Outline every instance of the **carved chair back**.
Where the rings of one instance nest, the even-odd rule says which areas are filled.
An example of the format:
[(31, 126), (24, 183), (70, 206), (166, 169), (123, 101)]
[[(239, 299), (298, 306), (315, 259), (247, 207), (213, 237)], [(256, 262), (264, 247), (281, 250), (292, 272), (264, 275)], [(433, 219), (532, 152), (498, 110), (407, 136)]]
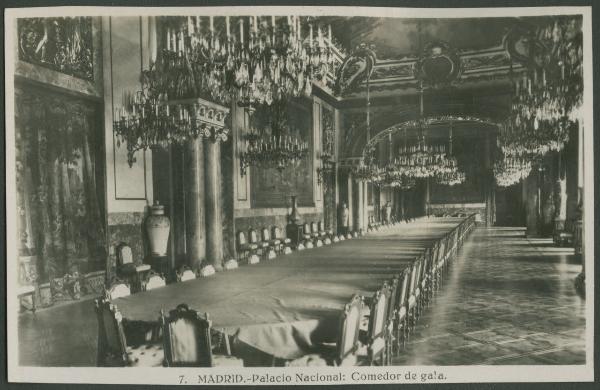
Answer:
[(166, 316), (161, 310), (161, 324), (163, 331), (163, 339), (166, 365), (171, 367), (175, 366), (184, 367), (211, 367), (213, 363), (210, 332), (211, 328), (211, 323), (206, 312), (203, 318), (198, 312), (191, 309), (185, 304), (180, 304)]
[(126, 339), (122, 323), (122, 317), (116, 306), (109, 301), (105, 296), (95, 300), (95, 308), (97, 316), (99, 333), (98, 336), (98, 366), (123, 366), (127, 365)]
[(283, 236), (282, 230), (277, 226), (273, 226), (272, 231), (272, 235), (274, 239), (281, 239), (285, 238)]
[(401, 280), (402, 280), (399, 290), (398, 288), (399, 295), (397, 303), (398, 307), (399, 306), (405, 305), (408, 298), (410, 284), (411, 268), (407, 268), (402, 272), (401, 276)]
[(312, 233), (318, 233), (319, 231), (319, 229), (317, 223), (313, 221), (312, 223), (311, 221), (311, 229)]
[(384, 283), (380, 290), (375, 293), (371, 302), (369, 324), (369, 339), (372, 340), (384, 336), (385, 325), (387, 318), (388, 303), (390, 298), (390, 286), (386, 283)]
[(117, 246), (117, 265), (119, 266), (123, 266), (127, 264), (133, 264), (134, 262), (132, 250), (130, 246), (125, 243), (122, 243)]
[(270, 241), (271, 239), (271, 237), (269, 229), (266, 227), (265, 226), (262, 230), (262, 240), (266, 242)]
[(348, 356), (354, 353), (358, 348), (358, 342), (360, 323), (362, 315), (362, 308), (363, 304), (362, 297), (355, 294), (351, 298), (350, 302), (346, 304), (340, 318), (340, 327), (337, 344), (337, 359), (341, 361)]
[(243, 231), (239, 231), (238, 230), (237, 235), (238, 246), (242, 246), (247, 244), (247, 241), (245, 233)]
[(399, 285), (400, 284), (399, 277), (396, 275), (392, 280), (390, 284), (390, 296), (389, 296), (387, 312), (388, 320), (392, 320), (393, 318), (393, 314), (396, 308)]
[(112, 300), (119, 298), (124, 297), (131, 295), (131, 289), (129, 284), (119, 279), (115, 279), (111, 284), (105, 291), (105, 295), (107, 299)]
[(196, 279), (196, 273), (188, 266), (183, 266), (177, 273), (177, 277), (178, 281), (182, 282)]
[(145, 290), (150, 290), (166, 286), (166, 281), (163, 276), (159, 274), (154, 271), (150, 271), (149, 275), (148, 276), (144, 285), (145, 286)]
[(324, 232), (325, 230), (324, 223), (321, 219), (318, 223), (318, 231), (320, 232)]
[(259, 242), (258, 236), (256, 230), (252, 229), (250, 229), (249, 232), (249, 242), (253, 244), (255, 244)]
[(303, 230), (304, 234), (310, 234), (312, 233), (311, 226), (310, 224), (306, 222), (303, 226)]

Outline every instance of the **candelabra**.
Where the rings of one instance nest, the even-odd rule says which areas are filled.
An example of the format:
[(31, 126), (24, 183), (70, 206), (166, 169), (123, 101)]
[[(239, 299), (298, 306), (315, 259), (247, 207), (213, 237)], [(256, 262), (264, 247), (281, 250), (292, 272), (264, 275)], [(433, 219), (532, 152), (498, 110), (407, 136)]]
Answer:
[(174, 101), (168, 102), (149, 95), (143, 90), (132, 96), (125, 96), (123, 100), (129, 102), (128, 109), (123, 107), (115, 112), (115, 119), (113, 126), (117, 139), (117, 147), (124, 141), (127, 146), (128, 162), (131, 167), (136, 160), (135, 152), (157, 146), (166, 146), (170, 144), (180, 144), (189, 139), (200, 137), (216, 142), (227, 140), (229, 131), (225, 124), (225, 120), (229, 110), (223, 106), (201, 99), (191, 99), (183, 101)]

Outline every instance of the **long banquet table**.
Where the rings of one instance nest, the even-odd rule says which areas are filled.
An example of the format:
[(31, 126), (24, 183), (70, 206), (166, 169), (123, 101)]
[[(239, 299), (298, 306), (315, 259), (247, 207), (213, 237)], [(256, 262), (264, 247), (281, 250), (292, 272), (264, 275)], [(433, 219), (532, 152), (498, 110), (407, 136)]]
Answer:
[(410, 223), (398, 225), (357, 238), (321, 247), (279, 256), (271, 260), (264, 260), (257, 264), (219, 273), (210, 277), (172, 284), (165, 287), (113, 300), (125, 319), (131, 321), (156, 322), (162, 308), (166, 313), (182, 302), (196, 310), (209, 313), (214, 329), (229, 335), (239, 345), (246, 345), (265, 354), (284, 359), (296, 358), (308, 352), (316, 343), (335, 340), (339, 315), (343, 307), (354, 293), (369, 296), (386, 280), (402, 270), (424, 250), (459, 224), (464, 218), (422, 218)]

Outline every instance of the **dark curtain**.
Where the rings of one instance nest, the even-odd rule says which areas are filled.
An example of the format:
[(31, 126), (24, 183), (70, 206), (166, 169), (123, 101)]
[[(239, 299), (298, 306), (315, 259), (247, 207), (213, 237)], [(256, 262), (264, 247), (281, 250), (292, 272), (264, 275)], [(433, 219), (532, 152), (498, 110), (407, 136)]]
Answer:
[(16, 91), (16, 101), (17, 184), (20, 212), (29, 223), (20, 223), (21, 235), (28, 244), (27, 250), (38, 257), (38, 272), (42, 280), (47, 280), (70, 273), (103, 269), (107, 254), (103, 198), (104, 188), (101, 180), (103, 149), (97, 105), (65, 95), (31, 87), (18, 87)]

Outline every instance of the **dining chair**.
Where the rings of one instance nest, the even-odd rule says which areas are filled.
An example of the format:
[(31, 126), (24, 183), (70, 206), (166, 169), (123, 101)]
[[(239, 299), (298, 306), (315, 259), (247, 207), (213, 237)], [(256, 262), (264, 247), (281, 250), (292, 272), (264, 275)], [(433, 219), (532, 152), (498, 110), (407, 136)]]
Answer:
[(323, 241), (322, 241), (317, 222), (313, 221), (310, 223), (311, 233), (311, 238), (315, 247), (319, 247), (323, 246)]
[(303, 225), (302, 232), (302, 242), (303, 246), (307, 249), (313, 248), (314, 246), (312, 239), (312, 232), (311, 225), (307, 222), (306, 221)]
[(392, 278), (390, 285), (390, 293), (388, 303), (385, 329), (386, 345), (386, 350), (385, 354), (386, 360), (386, 366), (391, 364), (392, 351), (395, 341), (395, 334), (394, 330), (396, 325), (397, 308), (397, 304), (398, 292), (400, 283), (398, 274)]
[(270, 229), (267, 227), (263, 227), (261, 234), (262, 242), (267, 243), (267, 256), (266, 254), (267, 259), (272, 259), (276, 257), (276, 253), (280, 252), (280, 247), (281, 243), (279, 239), (271, 238)]
[(255, 264), (259, 262), (259, 259), (256, 253), (258, 250), (258, 245), (253, 243), (248, 242), (246, 235), (244, 231), (238, 231), (237, 236), (237, 248), (243, 259), (249, 264)]
[(216, 271), (213, 265), (210, 264), (202, 266), (199, 272), (200, 276), (204, 277), (208, 277), (213, 275), (217, 272)]
[(249, 231), (249, 243), (256, 246), (260, 252), (261, 257), (265, 258), (267, 254), (267, 250), (269, 246), (269, 243), (267, 242), (262, 241), (259, 239), (257, 231), (253, 228), (252, 227)]
[(333, 366), (355, 366), (357, 363), (357, 352), (360, 348), (359, 335), (360, 322), (362, 317), (363, 305), (363, 298), (355, 293), (344, 307), (338, 321), (338, 328), (337, 337), (335, 343), (323, 343), (319, 345), (319, 353), (309, 354), (285, 363), (286, 366), (321, 366), (324, 361), (326, 365)]
[(146, 343), (133, 346), (127, 345), (127, 342), (123, 326), (121, 314), (116, 306), (105, 297), (94, 300), (98, 323), (97, 367), (115, 367), (123, 366), (146, 367), (158, 367), (162, 366), (164, 357), (163, 346), (159, 343)]
[(327, 245), (331, 244), (334, 236), (333, 231), (325, 228), (324, 223), (321, 219), (319, 222), (318, 220), (318, 229), (319, 233), (321, 236), (325, 245)]
[(292, 252), (291, 247), (291, 239), (284, 236), (281, 229), (277, 226), (273, 226), (272, 229), (272, 238), (280, 240), (283, 253), (288, 254)]
[(36, 282), (37, 280), (37, 274), (34, 267), (37, 262), (37, 256), (19, 256), (18, 283), (16, 294), (19, 301), (20, 306), (31, 310), (35, 314), (37, 302), (36, 296), (37, 286)]
[(390, 286), (385, 282), (383, 285), (373, 296), (370, 303), (370, 311), (368, 331), (364, 341), (366, 352), (362, 347), (358, 354), (359, 358), (366, 358), (366, 364), (372, 365), (377, 362), (381, 365), (385, 365), (387, 360), (386, 355), (386, 344), (387, 340), (386, 333), (386, 322), (388, 318), (387, 312), (390, 296)]
[(400, 346), (404, 347), (406, 341), (408, 324), (407, 320), (408, 306), (408, 298), (410, 286), (411, 268), (409, 267), (404, 269), (400, 276), (401, 283), (397, 291), (398, 295), (396, 302), (396, 329), (395, 327), (396, 335), (395, 339), (396, 343), (396, 351), (399, 352)]
[(134, 260), (132, 248), (127, 243), (121, 242), (116, 248), (117, 267), (116, 272), (118, 277), (127, 281), (132, 287), (132, 292), (137, 292), (141, 291), (141, 285), (142, 281), (147, 275), (151, 268), (150, 264), (136, 264)]
[(160, 274), (152, 270), (148, 275), (148, 276), (144, 282), (143, 280), (142, 286), (144, 291), (152, 290), (158, 288), (160, 288), (166, 286), (166, 281), (164, 277)]
[(239, 266), (238, 261), (234, 259), (230, 259), (226, 261), (225, 261), (223, 266), (225, 270), (233, 270), (238, 268)]
[(242, 360), (229, 355), (218, 355), (213, 353), (211, 338), (211, 322), (206, 312), (203, 317), (196, 311), (191, 309), (185, 304), (181, 304), (171, 311), (167, 317), (161, 309), (160, 320), (163, 332), (164, 358), (166, 367), (188, 367), (243, 366)]
[(196, 279), (196, 274), (189, 266), (185, 265), (184, 264), (177, 272), (177, 278), (178, 282), (183, 282)]
[(416, 322), (415, 313), (417, 301), (416, 298), (416, 293), (417, 285), (418, 281), (417, 276), (419, 268), (419, 261), (414, 261), (410, 268), (410, 277), (409, 288), (406, 306), (407, 310), (407, 317), (406, 340), (408, 340), (411, 332)]
[(113, 300), (118, 298), (125, 297), (131, 295), (131, 291), (130, 287), (128, 283), (117, 278), (113, 280), (109, 287), (105, 289), (105, 295), (109, 300)]

